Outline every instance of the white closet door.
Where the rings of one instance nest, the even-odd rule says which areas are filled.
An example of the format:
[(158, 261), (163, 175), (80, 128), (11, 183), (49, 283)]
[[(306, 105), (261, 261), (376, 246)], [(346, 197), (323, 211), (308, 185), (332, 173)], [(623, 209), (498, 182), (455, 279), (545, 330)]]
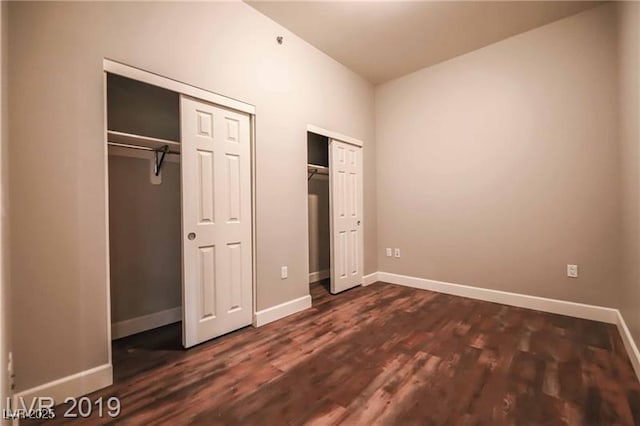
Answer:
[(189, 347), (245, 326), (252, 323), (252, 272), (250, 142), (250, 121), (248, 115), (184, 96), (181, 97), (182, 175), (183, 271), (183, 346)]
[(330, 206), (331, 216), (331, 293), (337, 293), (361, 284), (363, 280), (363, 242), (362, 219), (363, 204), (362, 185), (362, 148), (332, 139), (330, 145)]

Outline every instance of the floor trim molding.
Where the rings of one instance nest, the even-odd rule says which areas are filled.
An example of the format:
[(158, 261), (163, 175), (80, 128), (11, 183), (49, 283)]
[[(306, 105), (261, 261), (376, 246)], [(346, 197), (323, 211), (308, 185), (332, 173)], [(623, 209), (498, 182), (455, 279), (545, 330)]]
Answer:
[(618, 313), (617, 309), (546, 298), (465, 285), (444, 282), (383, 272), (379, 272), (377, 277), (380, 281), (422, 289), (469, 298), (536, 310), (609, 323), (616, 324)]
[(521, 294), (433, 280), (383, 272), (377, 272), (366, 277), (371, 277), (375, 275), (376, 281), (380, 281), (404, 286), (497, 303), (585, 319), (603, 322), (616, 325), (623, 341), (624, 345), (637, 377), (640, 381), (640, 352), (627, 326), (621, 313), (618, 309)]
[(621, 312), (619, 310), (617, 314), (617, 321), (616, 325), (620, 334), (626, 350), (638, 379), (640, 380), (640, 352), (634, 340)]
[(79, 397), (109, 386), (113, 383), (112, 364), (104, 364), (99, 366), (43, 384), (26, 390), (15, 393), (13, 397), (14, 407), (20, 406), (17, 400), (21, 397), (28, 405), (35, 397), (49, 397), (54, 399), (57, 404), (63, 403), (66, 397)]
[(367, 286), (381, 280), (378, 278), (379, 272), (374, 272), (363, 277), (363, 282), (362, 286)]
[(265, 325), (277, 320), (296, 313), (309, 308), (312, 306), (312, 300), (310, 295), (305, 295), (305, 296), (256, 312), (255, 319), (255, 326), (258, 327)]
[(309, 276), (309, 283), (312, 283), (320, 281), (326, 279), (330, 278), (330, 269), (326, 269), (319, 271), (310, 273)]
[(144, 331), (181, 321), (182, 317), (182, 307), (177, 307), (130, 319), (113, 323), (112, 324), (112, 340), (124, 337)]

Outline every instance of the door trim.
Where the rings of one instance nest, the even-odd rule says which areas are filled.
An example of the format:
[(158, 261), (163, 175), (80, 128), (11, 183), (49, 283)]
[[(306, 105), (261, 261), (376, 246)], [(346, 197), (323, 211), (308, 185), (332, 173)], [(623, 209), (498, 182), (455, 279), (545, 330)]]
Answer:
[(313, 125), (309, 124), (307, 127), (307, 131), (328, 137), (330, 139), (335, 139), (339, 141), (360, 147), (363, 147), (363, 143), (361, 140), (329, 130)]
[[(256, 244), (256, 172), (255, 151), (256, 134), (255, 129), (256, 107), (251, 104), (235, 99), (214, 93), (204, 89), (148, 71), (105, 58), (104, 57), (102, 70), (103, 78), (103, 150), (104, 160), (105, 216), (105, 253), (106, 277), (105, 284), (107, 308), (106, 313), (106, 325), (107, 329), (106, 338), (108, 357), (108, 364), (112, 366), (112, 329), (111, 318), (110, 247), (109, 204), (109, 152), (107, 128), (107, 73), (115, 74), (160, 87), (235, 110), (249, 114), (250, 128), (250, 156), (252, 160), (250, 166), (251, 180), (252, 250), (252, 285), (253, 305), (252, 312), (253, 324), (256, 324), (257, 288), (256, 255), (257, 251)], [(108, 382), (103, 386), (92, 388), (90, 392), (113, 384), (113, 373), (110, 369)]]
[(138, 68), (105, 58), (103, 61), (103, 68), (105, 72), (115, 74), (163, 88), (177, 93), (186, 95), (203, 100), (235, 110), (254, 115), (256, 114), (256, 106), (225, 96), (176, 80), (172, 79)]

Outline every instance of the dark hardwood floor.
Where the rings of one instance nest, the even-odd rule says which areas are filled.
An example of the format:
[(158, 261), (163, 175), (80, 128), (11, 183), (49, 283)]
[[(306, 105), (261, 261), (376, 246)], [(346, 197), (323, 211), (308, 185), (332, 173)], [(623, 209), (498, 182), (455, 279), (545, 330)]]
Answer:
[[(443, 425), (447, 424), (520, 425), (625, 425), (640, 424), (640, 388), (615, 325), (611, 325), (381, 283), (354, 289), (332, 297), (324, 284), (312, 285), (313, 308), (260, 328), (246, 328), (186, 351), (181, 349), (179, 323), (114, 342), (115, 385), (92, 394), (91, 398), (119, 396), (123, 408), (119, 417), (78, 419), (76, 423), (95, 424), (113, 422), (136, 425), (167, 424), (246, 425), (331, 424), (362, 425)], [(51, 423), (69, 423), (69, 419), (59, 418)]]

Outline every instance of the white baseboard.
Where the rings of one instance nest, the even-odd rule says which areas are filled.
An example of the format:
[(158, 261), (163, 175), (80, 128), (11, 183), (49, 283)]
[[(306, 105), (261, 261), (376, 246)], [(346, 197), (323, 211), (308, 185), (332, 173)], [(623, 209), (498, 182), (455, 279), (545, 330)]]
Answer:
[(124, 337), (144, 331), (181, 321), (182, 317), (182, 307), (177, 307), (150, 314), (114, 323), (112, 323), (112, 340)]
[(541, 311), (613, 324), (617, 327), (637, 377), (640, 381), (640, 352), (627, 326), (621, 313), (618, 309), (527, 295), (464, 285), (444, 282), (402, 275), (383, 272), (379, 272), (366, 277), (376, 276), (374, 281), (379, 281), (453, 295)]
[(413, 277), (383, 272), (379, 272), (377, 277), (380, 281), (448, 294), (480, 300), (564, 315), (614, 324), (618, 322), (618, 313), (617, 309), (559, 300), (483, 288)]
[(378, 272), (375, 272), (364, 276), (363, 278), (363, 282), (362, 286), (367, 286), (376, 282), (379, 281)]
[(18, 399), (21, 397), (28, 407), (34, 397), (49, 397), (54, 399), (57, 404), (63, 403), (66, 397), (79, 397), (111, 385), (113, 382), (112, 364), (103, 364), (103, 365), (37, 386), (33, 388), (18, 392), (13, 395), (13, 399), (14, 407), (19, 407)]
[(626, 350), (631, 362), (637, 377), (640, 381), (640, 352), (631, 334), (621, 313), (618, 310), (617, 322), (617, 326), (619, 331)]
[(255, 326), (259, 327), (293, 314), (311, 307), (312, 303), (311, 296), (307, 295), (296, 299), (256, 312), (255, 319)]
[(309, 283), (313, 283), (319, 281), (330, 278), (330, 269), (327, 269), (319, 271), (310, 273), (309, 276)]

